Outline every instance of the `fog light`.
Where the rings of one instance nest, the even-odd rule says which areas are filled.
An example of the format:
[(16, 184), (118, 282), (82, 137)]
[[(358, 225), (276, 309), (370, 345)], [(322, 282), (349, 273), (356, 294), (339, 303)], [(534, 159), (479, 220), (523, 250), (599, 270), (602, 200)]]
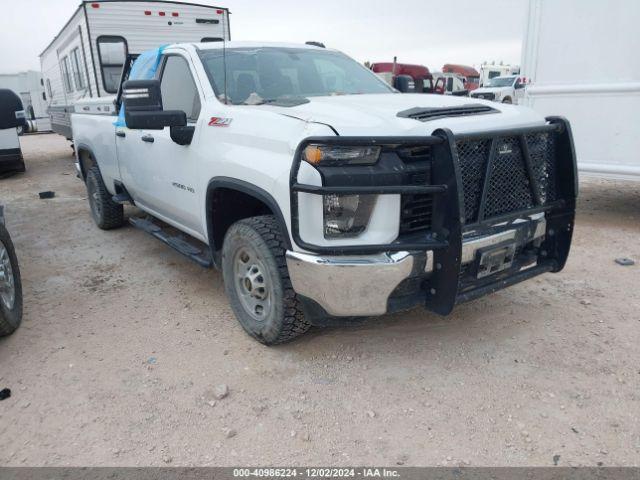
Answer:
[(325, 238), (348, 238), (357, 236), (365, 230), (369, 222), (373, 208), (377, 199), (377, 195), (343, 195), (332, 194), (323, 196), (324, 230), (324, 234)]

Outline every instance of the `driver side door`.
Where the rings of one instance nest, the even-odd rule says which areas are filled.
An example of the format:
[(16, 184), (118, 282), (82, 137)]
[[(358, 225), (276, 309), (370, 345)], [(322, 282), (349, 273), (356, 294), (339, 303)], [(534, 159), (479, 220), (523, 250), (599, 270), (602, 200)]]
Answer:
[(141, 208), (164, 221), (198, 238), (203, 238), (202, 223), (200, 215), (199, 200), (204, 193), (196, 191), (197, 168), (200, 156), (194, 146), (199, 133), (199, 122), (202, 104), (204, 100), (186, 57), (171, 52), (163, 58), (160, 69), (160, 81), (163, 109), (185, 111), (188, 125), (195, 129), (191, 145), (180, 145), (171, 139), (171, 127), (166, 127), (161, 130), (128, 130), (124, 142), (131, 146), (122, 165), (126, 164), (122, 176), (126, 186), (131, 185), (136, 203)]

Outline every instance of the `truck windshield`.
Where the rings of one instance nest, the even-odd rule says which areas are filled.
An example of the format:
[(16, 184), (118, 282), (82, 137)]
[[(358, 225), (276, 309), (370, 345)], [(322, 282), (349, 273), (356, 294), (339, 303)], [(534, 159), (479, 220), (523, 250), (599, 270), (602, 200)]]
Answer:
[(199, 54), (216, 95), (222, 100), (226, 97), (229, 102), (235, 104), (262, 104), (266, 103), (292, 105), (307, 102), (306, 97), (338, 95), (388, 93), (393, 92), (392, 88), (387, 85), (373, 73), (352, 59), (341, 53), (333, 51), (304, 48), (291, 48), (262, 47), (258, 48), (227, 48), (225, 60), (222, 49), (199, 50)]
[(484, 86), (485, 87), (505, 87), (512, 86), (516, 77), (509, 76), (511, 77), (495, 77), (489, 80)]

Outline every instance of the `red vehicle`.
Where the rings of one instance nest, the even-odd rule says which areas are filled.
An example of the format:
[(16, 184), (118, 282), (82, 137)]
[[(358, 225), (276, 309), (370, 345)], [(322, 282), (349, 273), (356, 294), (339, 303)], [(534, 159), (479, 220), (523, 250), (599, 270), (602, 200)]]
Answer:
[(433, 93), (433, 78), (428, 68), (422, 65), (407, 64), (392, 62), (371, 63), (371, 69), (374, 73), (381, 74), (390, 74), (391, 79), (387, 81), (396, 88), (396, 80), (398, 76), (406, 76), (411, 77), (415, 85), (415, 93)]
[(476, 89), (479, 87), (480, 73), (472, 67), (470, 66), (454, 64), (445, 64), (442, 69), (443, 73), (453, 73), (458, 75), (458, 76), (462, 77), (464, 84), (466, 90), (471, 91)]

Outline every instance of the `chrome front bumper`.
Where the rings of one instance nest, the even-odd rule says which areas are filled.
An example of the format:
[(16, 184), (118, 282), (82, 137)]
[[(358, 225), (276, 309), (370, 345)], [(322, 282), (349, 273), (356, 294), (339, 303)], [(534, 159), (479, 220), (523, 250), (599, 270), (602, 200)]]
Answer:
[[(292, 286), (297, 293), (316, 302), (331, 316), (369, 316), (386, 314), (389, 297), (402, 281), (414, 274), (415, 254), (405, 251), (362, 256), (322, 256), (291, 251), (287, 251), (286, 259)], [(468, 264), (474, 261), (478, 250), (516, 238), (517, 229), (513, 228), (490, 235), (469, 238), (463, 241), (461, 263)], [(546, 230), (545, 217), (541, 214), (529, 219), (536, 222), (534, 233), (522, 243), (529, 243), (543, 238)], [(424, 273), (429, 274), (433, 269), (433, 252), (429, 251), (426, 255)], [(419, 255), (424, 258), (424, 252)]]

